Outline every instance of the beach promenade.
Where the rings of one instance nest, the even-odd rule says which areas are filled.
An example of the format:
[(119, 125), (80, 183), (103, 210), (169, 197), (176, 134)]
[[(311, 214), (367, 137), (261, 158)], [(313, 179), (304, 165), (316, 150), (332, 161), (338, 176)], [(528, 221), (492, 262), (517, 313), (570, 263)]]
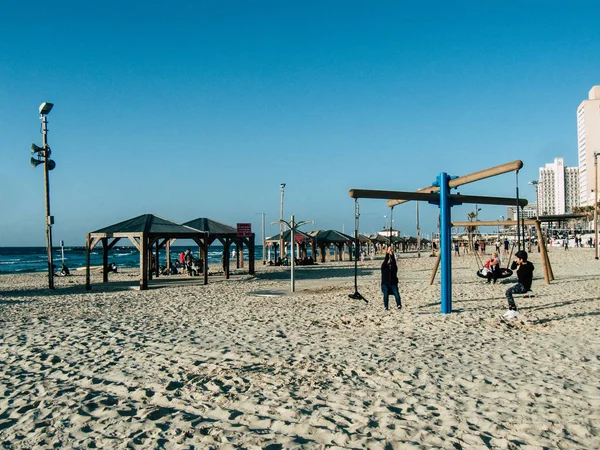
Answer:
[[(594, 249), (549, 249), (555, 281), (545, 284), (538, 252), (529, 256), (534, 265), (534, 298), (515, 297), (521, 313), (515, 321), (501, 319), (507, 308), (503, 292), (516, 281), (515, 276), (490, 286), (474, 274), (478, 267), (474, 256), (453, 257), (453, 314), (440, 315), (440, 273), (431, 287), (428, 282), (435, 258), (398, 253), (400, 288), (404, 309), (384, 311), (379, 286), (380, 259), (359, 263), (359, 291), (370, 303), (347, 298), (354, 290), (354, 263), (349, 261), (296, 268), (296, 294), (289, 294), (289, 268), (257, 266), (256, 278), (235, 273), (229, 281), (216, 275), (206, 286), (185, 276), (159, 278), (146, 292), (130, 288), (139, 284), (135, 268), (110, 275), (111, 282), (103, 286), (100, 273), (93, 273), (93, 291), (85, 291), (85, 273), (55, 279), (57, 290), (50, 292), (44, 274), (0, 275), (0, 447), (5, 448), (276, 449), (303, 448), (384, 449), (416, 448), (481, 449), (600, 449), (600, 262), (594, 259)], [(255, 296), (256, 291), (286, 292), (280, 296)]]

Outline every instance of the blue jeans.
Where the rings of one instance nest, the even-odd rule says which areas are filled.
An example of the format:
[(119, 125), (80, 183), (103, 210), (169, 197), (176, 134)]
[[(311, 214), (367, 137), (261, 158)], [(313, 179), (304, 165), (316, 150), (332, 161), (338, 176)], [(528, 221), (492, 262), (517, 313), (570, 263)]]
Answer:
[(385, 310), (389, 309), (389, 294), (393, 294), (395, 298), (397, 307), (401, 307), (401, 301), (397, 285), (382, 285), (383, 299)]
[(528, 292), (528, 290), (520, 283), (518, 283), (513, 286), (507, 289), (505, 293), (506, 298), (508, 302), (509, 309), (514, 310), (518, 309), (517, 308), (513, 298), (513, 294), (519, 294)]

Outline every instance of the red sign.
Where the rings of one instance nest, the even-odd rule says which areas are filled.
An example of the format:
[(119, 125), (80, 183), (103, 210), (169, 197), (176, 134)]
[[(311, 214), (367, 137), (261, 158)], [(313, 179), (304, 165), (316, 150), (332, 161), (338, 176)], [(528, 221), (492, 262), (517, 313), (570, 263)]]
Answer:
[(251, 227), (251, 223), (237, 223), (237, 236), (240, 237), (251, 237), (252, 233)]
[(294, 241), (297, 243), (302, 243), (303, 241), (303, 235), (298, 234), (294, 236)]

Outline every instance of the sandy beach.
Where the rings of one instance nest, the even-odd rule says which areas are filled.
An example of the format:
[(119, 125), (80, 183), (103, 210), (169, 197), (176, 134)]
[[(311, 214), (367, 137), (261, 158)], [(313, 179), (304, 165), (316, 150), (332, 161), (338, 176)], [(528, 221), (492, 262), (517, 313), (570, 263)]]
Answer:
[[(140, 283), (135, 269), (112, 274), (110, 283), (103, 285), (98, 271), (93, 274), (93, 291), (85, 291), (84, 272), (56, 279), (57, 290), (47, 291), (45, 273), (0, 276), (0, 443), (3, 448), (277, 449), (298, 448), (389, 449), (405, 448), (600, 449), (600, 267), (592, 249), (549, 250), (556, 281), (545, 284), (538, 252), (530, 255), (536, 268), (533, 286), (535, 298), (515, 297), (521, 314), (512, 322), (501, 319), (507, 308), (503, 292), (517, 280), (513, 277), (493, 286), (474, 276), (478, 266), (473, 256), (453, 257), (453, 314), (441, 315), (439, 275), (430, 287), (429, 280), (435, 257), (399, 254), (399, 279), (404, 309), (384, 312), (379, 285), (380, 259), (359, 263), (359, 291), (370, 303), (347, 298), (354, 290), (354, 262), (339, 262), (296, 268), (296, 293), (289, 294), (289, 268), (257, 266), (256, 277), (235, 273), (229, 281), (214, 275), (205, 287), (199, 278), (176, 276), (153, 280), (148, 291), (132, 289)], [(281, 296), (256, 296), (255, 292), (282, 292)]]

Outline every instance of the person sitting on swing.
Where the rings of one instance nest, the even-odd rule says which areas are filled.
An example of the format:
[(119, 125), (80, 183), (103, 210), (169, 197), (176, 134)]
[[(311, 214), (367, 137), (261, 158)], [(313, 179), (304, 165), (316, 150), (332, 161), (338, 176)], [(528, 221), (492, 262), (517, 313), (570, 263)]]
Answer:
[(531, 290), (534, 267), (532, 263), (528, 261), (528, 255), (526, 251), (521, 250), (515, 253), (516, 258), (511, 267), (512, 270), (516, 269), (518, 281), (515, 285), (507, 289), (505, 295), (508, 303), (509, 309), (503, 316), (506, 319), (513, 319), (519, 314), (513, 296), (516, 293), (525, 293)]
[(495, 284), (500, 274), (500, 261), (498, 257), (498, 253), (494, 252), (489, 260), (485, 263), (484, 267), (488, 269), (486, 276), (488, 285), (493, 280), (494, 285)]

